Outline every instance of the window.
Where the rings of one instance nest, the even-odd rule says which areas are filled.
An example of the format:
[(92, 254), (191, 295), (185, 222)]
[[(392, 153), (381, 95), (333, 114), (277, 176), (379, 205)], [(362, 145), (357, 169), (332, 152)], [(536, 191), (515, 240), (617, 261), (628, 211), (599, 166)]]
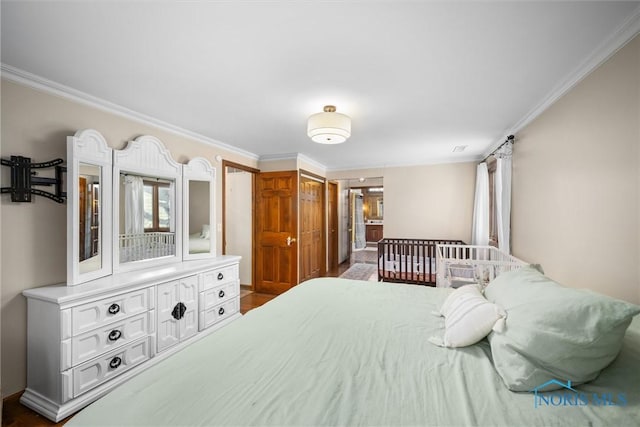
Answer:
[(166, 182), (160, 182), (144, 181), (144, 228), (145, 232), (166, 232), (170, 231), (170, 185)]
[(487, 160), (488, 175), (489, 181), (489, 245), (498, 247), (498, 234), (497, 211), (496, 191), (495, 182), (497, 163), (496, 158), (492, 157)]

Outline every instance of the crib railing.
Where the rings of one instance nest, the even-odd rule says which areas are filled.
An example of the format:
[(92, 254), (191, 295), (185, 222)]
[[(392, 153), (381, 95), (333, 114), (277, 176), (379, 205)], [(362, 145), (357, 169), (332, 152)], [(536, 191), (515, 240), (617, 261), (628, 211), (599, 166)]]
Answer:
[(529, 264), (492, 246), (455, 245), (443, 244), (438, 244), (436, 253), (437, 263), (437, 278), (436, 283), (438, 287), (455, 287), (469, 283), (478, 283), (482, 285), (486, 285), (501, 273), (521, 268)]
[(419, 284), (434, 286), (436, 282), (436, 244), (464, 245), (464, 241), (458, 240), (428, 239), (410, 239), (384, 238), (378, 242), (378, 281)]
[(175, 255), (175, 233), (169, 232), (149, 232), (140, 234), (123, 234), (119, 235), (119, 246), (120, 262), (128, 262)]

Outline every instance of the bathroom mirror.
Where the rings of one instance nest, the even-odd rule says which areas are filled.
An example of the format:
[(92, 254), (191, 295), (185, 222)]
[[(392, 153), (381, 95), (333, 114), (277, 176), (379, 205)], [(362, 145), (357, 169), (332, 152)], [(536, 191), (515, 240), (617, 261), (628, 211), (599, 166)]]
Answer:
[(183, 176), (184, 188), (183, 192), (184, 206), (184, 236), (183, 259), (187, 260), (214, 257), (216, 253), (216, 229), (214, 204), (215, 198), (215, 168), (204, 158), (199, 157), (191, 160), (188, 164), (183, 166)]
[(67, 139), (67, 193), (68, 197), (67, 208), (67, 227), (69, 231), (67, 241), (67, 284), (71, 286), (86, 282), (112, 273), (111, 250), (111, 222), (109, 218), (112, 196), (112, 150), (107, 145), (103, 136), (95, 130), (82, 130)]
[(160, 140), (151, 136), (142, 136), (130, 142), (125, 149), (114, 152), (114, 207), (113, 211), (114, 225), (113, 257), (115, 271), (129, 271), (182, 260), (182, 165), (174, 161)]
[(366, 207), (366, 219), (373, 220), (383, 220), (384, 214), (384, 206), (383, 187), (371, 187), (365, 189), (364, 196), (364, 203)]

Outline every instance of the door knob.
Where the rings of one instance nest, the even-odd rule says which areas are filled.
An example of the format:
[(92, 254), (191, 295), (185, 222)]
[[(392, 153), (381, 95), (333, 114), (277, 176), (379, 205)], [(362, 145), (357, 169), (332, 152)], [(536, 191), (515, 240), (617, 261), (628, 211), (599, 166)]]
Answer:
[(296, 242), (296, 238), (292, 238), (291, 236), (288, 236), (286, 240), (287, 246), (291, 246), (292, 243)]

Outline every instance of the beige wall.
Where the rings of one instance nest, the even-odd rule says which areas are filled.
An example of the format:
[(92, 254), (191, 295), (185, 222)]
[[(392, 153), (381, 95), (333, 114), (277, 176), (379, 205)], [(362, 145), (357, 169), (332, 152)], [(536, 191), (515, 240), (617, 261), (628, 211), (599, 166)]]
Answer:
[[(384, 186), (384, 237), (393, 238), (460, 239), (470, 243), (476, 166), (473, 162), (430, 165), (403, 167), (394, 167), (330, 172), (327, 178), (345, 180), (356, 179), (360, 177), (382, 177), (382, 181), (376, 181)], [(368, 179), (362, 184), (373, 185), (373, 180)]]
[[(26, 302), (21, 292), (25, 289), (66, 281), (66, 207), (41, 197), (36, 197), (33, 203), (11, 203), (8, 195), (2, 195), (1, 200), (1, 278), (2, 282), (1, 321), (2, 353), (1, 357), (2, 391), (3, 396), (8, 396), (25, 388), (26, 348)], [(140, 135), (149, 134), (157, 137), (164, 142), (175, 160), (183, 164), (195, 156), (205, 157), (218, 167), (214, 159), (218, 153), (224, 158), (253, 167), (258, 166), (256, 161), (221, 149), (113, 114), (4, 80), (2, 80), (1, 156), (19, 155), (32, 157), (33, 161), (46, 161), (57, 157), (66, 158), (66, 137), (75, 133), (78, 129), (93, 128), (101, 132), (113, 148), (122, 149), (128, 141)], [(217, 209), (216, 218), (221, 219), (221, 180), (217, 179)], [(9, 182), (8, 168), (2, 167), (2, 185)], [(218, 254), (221, 250), (221, 237), (218, 233)]]
[(470, 243), (475, 185), (475, 162), (437, 165), (386, 168), (384, 174), (384, 236), (394, 238), (459, 239)]
[(512, 241), (513, 254), (530, 262), (541, 263), (548, 276), (568, 286), (589, 289), (636, 303), (640, 302), (639, 257), (640, 231), (639, 227), (640, 213), (640, 36), (627, 45), (517, 134), (513, 160)]

